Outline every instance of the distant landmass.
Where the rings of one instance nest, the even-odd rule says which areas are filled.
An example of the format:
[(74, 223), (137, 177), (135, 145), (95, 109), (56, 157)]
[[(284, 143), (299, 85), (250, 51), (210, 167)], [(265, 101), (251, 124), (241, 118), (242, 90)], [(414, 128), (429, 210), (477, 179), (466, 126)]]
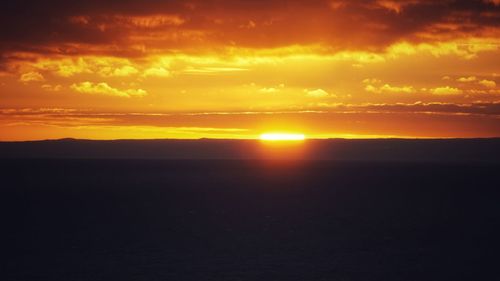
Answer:
[(14, 142), (0, 142), (0, 158), (38, 158), (61, 159), (289, 159), (358, 161), (445, 162), (500, 162), (500, 138), (490, 138), (486, 139), (376, 139), (352, 140), (342, 139), (308, 140), (304, 142), (283, 142), (271, 143), (254, 140), (224, 140), (220, 139), (176, 140), (167, 139), (161, 140), (87, 140), (69, 139)]

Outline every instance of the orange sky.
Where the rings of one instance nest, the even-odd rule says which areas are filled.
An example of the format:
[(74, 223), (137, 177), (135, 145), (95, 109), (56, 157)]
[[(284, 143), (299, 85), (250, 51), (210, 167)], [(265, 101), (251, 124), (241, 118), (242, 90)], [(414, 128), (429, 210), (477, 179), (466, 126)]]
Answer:
[(123, 1), (27, 1), (5, 1), (0, 6), (0, 140), (27, 140), (72, 137), (98, 139), (145, 138), (254, 138), (265, 132), (273, 131), (303, 133), (312, 138), (340, 137), (355, 138), (390, 137), (500, 137), (500, 0), (448, 0), (440, 1), (418, 0), (364, 0), (354, 1), (332, 0), (292, 1), (275, 0)]

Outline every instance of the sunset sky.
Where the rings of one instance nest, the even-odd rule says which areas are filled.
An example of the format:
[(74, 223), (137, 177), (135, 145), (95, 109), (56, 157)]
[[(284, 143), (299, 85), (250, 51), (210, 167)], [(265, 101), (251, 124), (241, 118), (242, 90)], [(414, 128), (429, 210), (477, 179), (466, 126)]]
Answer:
[(337, 0), (286, 1), (280, 0), (207, 0), (189, 1), (119, 0), (111, 1), (17, 0), (0, 2), (0, 140), (30, 140), (64, 138), (110, 139), (165, 138), (254, 138), (266, 132), (302, 133), (311, 138), (338, 138), (407, 137), (411, 138), (500, 137), (500, 0), (361, 0), (357, 1)]

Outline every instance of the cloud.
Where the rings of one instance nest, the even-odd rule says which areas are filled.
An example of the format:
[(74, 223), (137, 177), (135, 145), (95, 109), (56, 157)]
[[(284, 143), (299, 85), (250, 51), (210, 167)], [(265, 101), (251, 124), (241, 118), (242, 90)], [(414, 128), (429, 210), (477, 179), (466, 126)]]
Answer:
[(156, 15), (152, 14), (147, 16), (118, 16), (116, 19), (121, 20), (125, 23), (131, 24), (137, 27), (149, 29), (154, 28), (164, 28), (170, 26), (179, 26), (185, 23), (187, 21), (181, 17), (177, 15), (165, 15), (167, 14), (160, 15)]
[(267, 94), (271, 94), (276, 93), (280, 91), (278, 88), (270, 87), (268, 88), (263, 88), (259, 89), (259, 92)]
[[(275, 87), (266, 87), (259, 89), (259, 91), (260, 93), (271, 94), (277, 93), (281, 91), (281, 90), (285, 88), (285, 85), (282, 83)], [(249, 86), (254, 86), (253, 83)]]
[(105, 77), (124, 77), (133, 75), (138, 73), (140, 71), (131, 63), (129, 59), (104, 56), (79, 56), (74, 58), (70, 56), (54, 58), (50, 57), (38, 57), (34, 63), (28, 63), (27, 66), (37, 70), (49, 72), (55, 75), (67, 78), (81, 74), (96, 74)]
[(190, 74), (210, 74), (225, 73), (238, 72), (247, 71), (249, 70), (245, 68), (235, 67), (219, 67), (199, 66), (189, 66), (182, 70), (182, 72)]
[(57, 84), (59, 85), (57, 85), (45, 84), (41, 86), (42, 89), (46, 91), (53, 92), (57, 92), (61, 90), (62, 90), (62, 85)]
[(70, 57), (61, 59), (54, 59), (47, 57), (49, 58), (41, 58), (31, 65), (33, 68), (45, 71), (48, 71), (56, 75), (63, 77), (71, 77), (77, 74), (86, 73), (94, 73), (90, 65), (89, 60), (84, 59), (83, 57), (73, 58)]
[(43, 75), (38, 72), (32, 71), (34, 72), (29, 72), (25, 73), (20, 76), (19, 81), (24, 82), (22, 83), (37, 82), (41, 82), (45, 81), (45, 79)]
[(422, 103), (424, 102), (416, 102), (414, 103), (406, 103), (384, 104), (367, 104), (359, 106), (355, 105), (349, 106), (349, 108), (364, 111), (371, 111), (391, 113), (405, 112), (410, 113), (445, 114), (459, 115), (461, 114), (484, 115), (500, 116), (500, 102), (477, 102), (465, 104), (446, 103), (438, 102)]
[(144, 77), (168, 77), (171, 75), (170, 71), (162, 67), (153, 67), (145, 70), (143, 74)]
[(111, 96), (131, 98), (129, 97), (142, 97), (148, 94), (146, 91), (141, 89), (133, 89), (121, 90), (114, 88), (110, 86), (105, 82), (97, 83), (90, 82), (83, 82), (76, 84), (71, 84), (71, 89), (81, 93), (90, 94), (99, 94)]
[(107, 76), (124, 77), (136, 74), (139, 72), (136, 68), (129, 65), (125, 65), (123, 66), (118, 68), (108, 67), (104, 67), (102, 68), (98, 71), (101, 76)]
[(378, 84), (383, 82), (379, 79), (373, 78), (367, 78), (363, 80), (362, 83), (367, 84)]
[(488, 94), (488, 91), (486, 90), (468, 89), (470, 90), (467, 90), (467, 93), (474, 94)]
[(51, 118), (58, 120), (65, 118), (73, 119), (78, 117), (87, 120), (108, 120), (117, 125), (139, 125), (143, 124), (163, 126), (167, 125), (178, 126), (192, 126), (194, 124), (188, 117), (193, 118), (197, 116), (201, 118), (208, 116), (240, 116), (263, 115), (297, 114), (312, 113), (318, 114), (341, 113), (352, 114), (353, 112), (360, 113), (369, 113), (373, 112), (382, 113), (420, 113), (427, 114), (460, 115), (468, 114), (473, 115), (486, 115), (496, 117), (500, 117), (500, 102), (477, 102), (460, 104), (439, 102), (423, 103), (425, 102), (417, 102), (413, 103), (367, 103), (362, 105), (339, 103), (331, 104), (330, 106), (324, 105), (320, 110), (271, 112), (267, 111), (243, 112), (210, 112), (188, 113), (164, 113), (138, 112), (131, 114), (91, 110), (86, 110), (70, 108), (6, 108), (0, 109), (0, 116), (5, 117), (28, 116), (32, 116), (38, 119)]
[(482, 80), (477, 83), (485, 87), (490, 88), (495, 88), (496, 86), (496, 82), (491, 80)]
[[(446, 50), (451, 53), (472, 54), (483, 48), (496, 48), (494, 39), (499, 37), (498, 23), (500, 12), (497, 0), (439, 1), (415, 0), (354, 0), (350, 1), (332, 0), (303, 1), (299, 0), (284, 1), (272, 0), (239, 1), (225, 0), (195, 0), (188, 2), (180, 0), (164, 1), (148, 0), (110, 1), (88, 0), (77, 5), (61, 0), (27, 0), (22, 2), (14, 1), (0, 6), (0, 61), (8, 62), (13, 54), (22, 52), (46, 55), (65, 55), (73, 57), (91, 55), (106, 55), (120, 57), (144, 57), (151, 50), (157, 53), (166, 53), (186, 51), (202, 53), (211, 51), (215, 52), (232, 47), (266, 49), (298, 45), (305, 46), (321, 44), (332, 47), (330, 52), (357, 51), (380, 52), (399, 42), (407, 42), (432, 48), (438, 42), (443, 44), (436, 53)], [(458, 41), (471, 37), (491, 40), (491, 44), (471, 44)], [(26, 17), (26, 7), (30, 7), (30, 16)], [(445, 42), (455, 42), (449, 46)]]
[(306, 88), (305, 92), (308, 97), (317, 98), (323, 98), (331, 96), (329, 93), (322, 89), (307, 90)]
[[(463, 83), (467, 83), (478, 82), (476, 83), (487, 88), (495, 88), (496, 86), (496, 82), (491, 80), (484, 79), (482, 80), (478, 80), (476, 76), (471, 76), (467, 77), (461, 77), (456, 80), (459, 82)], [(479, 91), (481, 90), (477, 90), (475, 91)]]
[(246, 23), (239, 26), (241, 28), (248, 29), (252, 29), (256, 27), (257, 26), (255, 22), (251, 20)]
[(416, 93), (416, 89), (412, 86), (393, 86), (389, 84), (383, 84), (382, 86), (382, 81), (378, 79), (373, 78), (371, 79), (364, 79), (363, 82), (365, 85), (365, 91), (373, 93), (381, 94), (382, 93), (408, 93), (406, 94)]
[(389, 10), (394, 12), (398, 14), (402, 12), (402, 11), (406, 6), (419, 4), (420, 1), (416, 0), (397, 0), (399, 1), (391, 0), (376, 0), (375, 4), (381, 7)]
[(444, 86), (446, 87), (439, 87), (428, 90), (433, 94), (438, 95), (452, 95), (461, 94), (464, 92), (460, 89), (448, 86)]
[(497, 6), (500, 6), (500, 0), (484, 0), (485, 3), (490, 3)]
[(459, 82), (465, 83), (469, 82), (473, 82), (477, 80), (478, 79), (474, 76), (471, 76), (467, 77), (461, 77), (456, 80)]
[(416, 113), (440, 115), (488, 115), (500, 117), (500, 102), (477, 102), (461, 104), (457, 103), (431, 102), (426, 102), (428, 103), (418, 101), (413, 103), (374, 103), (356, 104), (334, 103), (329, 104), (325, 103), (317, 106), (316, 108), (313, 107), (309, 110), (319, 113), (333, 112), (340, 113), (358, 113), (358, 114), (370, 112), (385, 113), (389, 114), (398, 113)]

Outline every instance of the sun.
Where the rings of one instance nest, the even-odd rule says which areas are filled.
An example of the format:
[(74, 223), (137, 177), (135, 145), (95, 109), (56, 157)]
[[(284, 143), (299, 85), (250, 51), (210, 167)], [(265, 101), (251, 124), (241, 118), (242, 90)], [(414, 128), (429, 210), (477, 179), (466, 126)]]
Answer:
[(301, 141), (305, 140), (305, 136), (304, 134), (292, 133), (264, 133), (260, 135), (260, 140), (267, 141)]

